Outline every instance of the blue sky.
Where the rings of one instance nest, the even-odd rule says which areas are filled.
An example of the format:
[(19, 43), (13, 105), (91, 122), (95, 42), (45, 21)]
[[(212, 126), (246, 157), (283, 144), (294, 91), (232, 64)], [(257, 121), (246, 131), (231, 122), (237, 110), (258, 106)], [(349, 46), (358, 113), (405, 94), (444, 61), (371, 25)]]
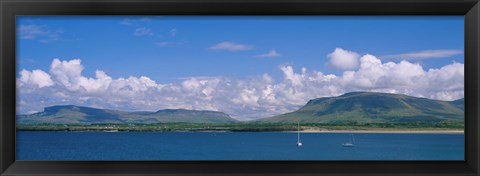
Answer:
[[(219, 77), (240, 80), (249, 80), (267, 73), (277, 82), (288, 77), (284, 68), (291, 67), (294, 73), (302, 72), (302, 68), (328, 75), (342, 76), (347, 69), (332, 65), (330, 54), (337, 48), (354, 53), (354, 59), (357, 63), (352, 70), (359, 68), (360, 57), (368, 54), (373, 55), (384, 63), (390, 62), (399, 63), (403, 60), (420, 65), (426, 73), (430, 69), (439, 69), (447, 65), (455, 63), (463, 64), (464, 30), (463, 16), (411, 16), (407, 17), (385, 16), (374, 16), (352, 17), (347, 16), (261, 17), (225, 17), (159, 16), (154, 17), (138, 16), (81, 16), (75, 17), (49, 16), (17, 17), (17, 55), (19, 76), (21, 70), (42, 70), (56, 82), (51, 69), (52, 60), (57, 57), (61, 62), (79, 58), (84, 69), (81, 75), (87, 78), (95, 78), (96, 70), (101, 70), (113, 79), (145, 76), (159, 84), (180, 83), (193, 77)], [(434, 98), (446, 90), (438, 90), (435, 95), (418, 95)], [(45, 97), (49, 95), (32, 94), (27, 96)], [(46, 104), (57, 104), (63, 101), (58, 100)], [(351, 90), (343, 87), (338, 93)], [(375, 90), (364, 88), (358, 88), (358, 90)], [(41, 109), (33, 106), (27, 109)], [(97, 102), (95, 106), (103, 106)], [(453, 97), (458, 98), (458, 93)]]
[[(448, 49), (463, 50), (463, 16), (433, 17), (165, 17), (17, 17), (17, 25), (37, 25), (52, 33), (58, 32), (59, 37), (49, 41), (49, 37), (39, 36), (37, 40), (18, 40), (18, 60), (27, 62), (20, 62), (18, 69), (48, 69), (53, 58), (68, 60), (80, 57), (86, 68), (83, 74), (94, 75), (95, 69), (101, 69), (114, 77), (122, 77), (147, 75), (158, 82), (169, 82), (191, 76), (225, 76), (246, 77), (267, 72), (279, 76), (278, 65), (291, 64), (297, 67), (306, 67), (328, 73), (339, 73), (326, 64), (327, 54), (337, 47), (355, 51), (359, 53), (380, 56), (429, 50), (437, 50)], [(253, 46), (250, 50), (233, 52), (208, 50), (209, 47), (224, 41)], [(463, 54), (437, 59), (417, 61), (422, 63), (425, 68), (438, 67), (455, 61), (463, 63)], [(282, 55), (276, 58), (256, 58), (251, 56), (266, 53), (273, 49)], [(150, 29), (152, 35), (134, 36), (135, 30), (140, 28)], [(160, 42), (170, 42), (165, 46), (159, 46)], [(177, 32), (172, 36), (172, 30)]]

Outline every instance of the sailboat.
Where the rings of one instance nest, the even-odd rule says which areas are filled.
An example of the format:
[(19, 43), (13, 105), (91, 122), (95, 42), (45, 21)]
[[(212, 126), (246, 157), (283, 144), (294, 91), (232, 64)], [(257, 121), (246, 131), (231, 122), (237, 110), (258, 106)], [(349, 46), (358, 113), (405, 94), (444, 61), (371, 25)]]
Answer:
[(355, 145), (355, 140), (353, 134), (350, 134), (350, 138), (351, 137), (349, 142), (343, 143), (342, 146), (345, 147), (354, 147)]
[(300, 146), (298, 147), (302, 146), (302, 143), (300, 139), (300, 135), (299, 122), (297, 124), (297, 146)]

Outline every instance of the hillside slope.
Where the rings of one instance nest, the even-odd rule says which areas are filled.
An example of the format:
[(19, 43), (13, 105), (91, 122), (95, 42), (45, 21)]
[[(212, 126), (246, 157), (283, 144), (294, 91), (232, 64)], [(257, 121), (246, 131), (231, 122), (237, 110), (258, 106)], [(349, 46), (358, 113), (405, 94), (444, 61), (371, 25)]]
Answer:
[(129, 112), (112, 110), (69, 105), (64, 106), (58, 106), (46, 107), (43, 112), (41, 112), (29, 115), (17, 115), (17, 123), (23, 124), (42, 123), (69, 124), (83, 124), (106, 123), (164, 123), (175, 122), (198, 123), (224, 123), (235, 122), (237, 121), (228, 115), (222, 112), (214, 111), (203, 111), (179, 109), (170, 109), (160, 110), (156, 112)]
[(444, 121), (463, 122), (464, 116), (464, 103), (463, 99), (452, 101), (442, 101), (397, 94), (379, 93), (367, 92), (352, 92), (336, 97), (327, 97), (310, 100), (305, 106), (296, 111), (268, 118), (261, 119), (256, 122), (279, 123), (326, 123), (333, 124), (356, 123), (378, 123), (411, 122), (440, 122)]

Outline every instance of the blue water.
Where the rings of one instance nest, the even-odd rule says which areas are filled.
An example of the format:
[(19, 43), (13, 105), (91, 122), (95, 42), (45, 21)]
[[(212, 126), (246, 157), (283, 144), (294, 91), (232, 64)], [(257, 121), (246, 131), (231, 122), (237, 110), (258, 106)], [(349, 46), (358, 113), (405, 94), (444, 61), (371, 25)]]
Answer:
[(342, 147), (341, 144), (350, 140), (350, 135), (345, 133), (301, 133), (303, 147), (296, 146), (297, 134), (280, 132), (264, 133), (244, 132), (240, 133), (228, 132), (171, 132), (166, 133), (158, 132), (49, 132), (27, 132), (17, 132), (17, 151), (16, 155), (18, 160), (464, 160), (464, 134), (392, 134), (360, 133), (354, 134), (356, 143), (355, 147)]

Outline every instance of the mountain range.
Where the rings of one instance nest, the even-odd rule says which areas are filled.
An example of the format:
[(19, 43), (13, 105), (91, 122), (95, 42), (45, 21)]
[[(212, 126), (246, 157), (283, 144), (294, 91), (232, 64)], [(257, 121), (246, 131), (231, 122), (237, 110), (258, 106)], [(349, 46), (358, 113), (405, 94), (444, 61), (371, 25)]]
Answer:
[(114, 110), (85, 107), (70, 105), (58, 106), (46, 107), (43, 112), (41, 112), (29, 115), (17, 115), (17, 123), (23, 124), (42, 123), (65, 124), (83, 124), (106, 123), (172, 123), (177, 122), (200, 123), (229, 123), (237, 121), (229, 116), (229, 115), (222, 112), (214, 111), (204, 111), (180, 109), (166, 109), (153, 112), (143, 111), (129, 112)]
[[(364, 92), (351, 92), (340, 96), (319, 98), (310, 100), (307, 104), (295, 111), (267, 118), (263, 118), (251, 122), (258, 123), (313, 123), (336, 124), (361, 123), (387, 123), (410, 122), (463, 122), (464, 118), (464, 99), (452, 101), (444, 101), (415, 97), (399, 94)], [(107, 123), (170, 123), (175, 122), (198, 123), (233, 123), (238, 121), (232, 118), (227, 113), (216, 111), (208, 111), (177, 109), (165, 109), (154, 112), (142, 111), (132, 112), (76, 106), (72, 105), (66, 105), (64, 106), (53, 106), (44, 108), (43, 112), (36, 113), (28, 115), (17, 115), (17, 123), (24, 124), (52, 123), (55, 124), (84, 124)]]
[(352, 92), (336, 97), (331, 97), (319, 98), (308, 101), (306, 105), (295, 111), (268, 118), (258, 120), (258, 122), (279, 123), (289, 123), (293, 122), (308, 123), (324, 123), (333, 124), (356, 123), (387, 123), (410, 122), (442, 122), (446, 121), (455, 122), (463, 122), (464, 118), (464, 98), (453, 101), (443, 101), (409, 96), (400, 94), (361, 92)]

